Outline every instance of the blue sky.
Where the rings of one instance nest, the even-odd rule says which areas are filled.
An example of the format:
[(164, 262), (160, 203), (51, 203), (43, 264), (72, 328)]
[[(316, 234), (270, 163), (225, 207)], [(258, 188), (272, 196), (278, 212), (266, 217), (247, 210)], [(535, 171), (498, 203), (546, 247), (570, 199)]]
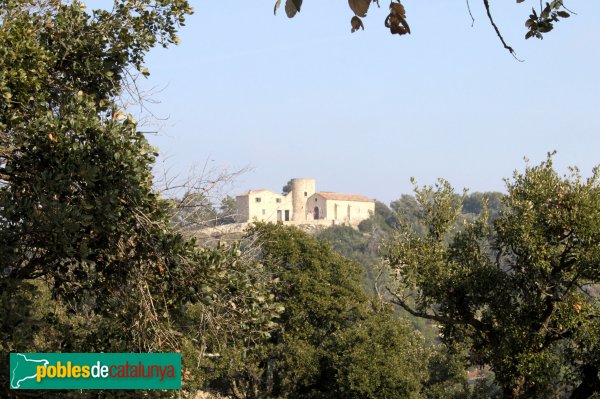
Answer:
[(279, 190), (290, 177), (315, 177), (318, 190), (358, 193), (387, 202), (412, 191), (411, 175), (421, 184), (432, 184), (438, 176), (446, 178), (459, 190), (466, 187), (473, 191), (504, 190), (503, 178), (524, 167), (523, 156), (538, 164), (549, 150), (558, 150), (555, 160), (559, 170), (577, 164), (585, 176), (600, 160), (600, 80), (597, 75), (600, 70), (600, 2), (587, 0), (566, 2), (578, 15), (557, 24), (544, 40), (524, 40), (524, 22), (536, 1), (518, 4), (514, 1), (491, 2), (499, 26), (524, 63), (517, 62), (502, 47), (485, 16), (482, 1), (470, 0), (475, 22), (473, 27), (464, 1), (433, 0), (404, 2), (413, 35), (392, 36), (383, 25), (387, 2), (379, 10), (374, 4), (364, 22), (366, 30), (350, 34), (351, 13), (346, 1), (330, 2), (306, 0), (300, 13), (290, 21), (282, 10), (273, 17), (273, 1), (231, 2), (208, 0), (194, 3), (195, 13), (180, 31), (181, 45), (167, 49), (155, 49), (146, 60), (152, 76), (143, 85), (161, 88), (150, 108), (162, 120), (159, 135), (150, 137), (173, 174), (185, 175), (193, 164), (233, 169), (249, 166), (253, 169), (239, 177), (229, 189), (231, 194), (261, 188)]

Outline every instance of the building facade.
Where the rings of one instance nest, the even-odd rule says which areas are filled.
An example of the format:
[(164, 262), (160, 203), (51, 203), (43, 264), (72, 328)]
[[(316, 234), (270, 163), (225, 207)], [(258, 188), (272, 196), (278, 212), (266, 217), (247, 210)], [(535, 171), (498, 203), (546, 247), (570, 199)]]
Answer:
[(375, 201), (360, 195), (325, 192), (316, 192), (316, 183), (314, 179), (296, 178), (291, 180), (291, 191), (286, 194), (281, 194), (268, 190), (253, 190), (236, 197), (238, 214), (237, 221), (242, 222), (262, 221), (269, 222), (287, 222), (295, 224), (341, 224), (356, 225), (374, 213), (375, 207)]

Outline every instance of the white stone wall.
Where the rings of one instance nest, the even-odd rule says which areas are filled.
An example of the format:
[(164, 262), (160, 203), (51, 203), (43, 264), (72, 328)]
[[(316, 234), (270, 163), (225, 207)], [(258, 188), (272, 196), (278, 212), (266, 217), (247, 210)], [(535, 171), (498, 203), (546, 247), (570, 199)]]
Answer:
[(357, 224), (370, 217), (370, 215), (374, 213), (375, 207), (374, 202), (352, 201), (328, 200), (326, 201), (327, 215), (327, 219), (342, 223)]
[(306, 209), (307, 213), (307, 221), (314, 221), (314, 208), (318, 206), (319, 212), (319, 220), (333, 220), (333, 214), (328, 214), (328, 211), (326, 203), (327, 202), (324, 198), (317, 194), (313, 194), (312, 196), (307, 199)]
[(267, 190), (261, 190), (257, 191), (253, 191), (245, 195), (236, 197), (236, 201), (238, 206), (238, 212), (240, 215), (239, 222), (263, 221), (268, 222), (277, 222), (278, 220), (285, 221), (286, 211), (288, 211), (288, 219), (292, 220), (293, 211), (291, 193), (286, 196)]
[(314, 194), (316, 190), (316, 183), (314, 179), (304, 178), (294, 178), (292, 181), (292, 201), (294, 213), (293, 214), (293, 220), (299, 223), (306, 222), (309, 216), (312, 213), (311, 208), (307, 208), (307, 199)]
[[(375, 201), (360, 201), (356, 199), (365, 197), (342, 194), (326, 193), (315, 193), (315, 179), (292, 179), (292, 192), (284, 195), (268, 190), (258, 190), (236, 197), (238, 212), (237, 223), (258, 221), (273, 222), (281, 221), (286, 222), (286, 210), (289, 222), (295, 224), (347, 224), (355, 226), (363, 220), (368, 219), (375, 210)], [(315, 220), (315, 207), (318, 207), (318, 220)], [(344, 199), (343, 200), (330, 198), (333, 194)]]
[(318, 206), (319, 212), (319, 220), (333, 221), (337, 224), (350, 224), (355, 225), (368, 218), (375, 210), (375, 203), (372, 201), (346, 201), (327, 199), (317, 193), (308, 198), (306, 207), (308, 215), (307, 221), (314, 221), (313, 216), (315, 213), (314, 208)]

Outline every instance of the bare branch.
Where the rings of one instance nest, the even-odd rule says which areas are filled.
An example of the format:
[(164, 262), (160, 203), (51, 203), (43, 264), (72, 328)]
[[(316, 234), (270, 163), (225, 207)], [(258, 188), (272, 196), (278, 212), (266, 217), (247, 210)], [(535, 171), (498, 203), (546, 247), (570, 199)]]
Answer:
[(522, 62), (524, 61), (522, 60), (517, 57), (515, 52), (513, 48), (507, 44), (501, 33), (492, 16), (489, 3), (489, 0), (483, 0), (483, 1), (486, 11), (488, 18), (496, 33), (498, 37), (502, 43), (505, 49), (507, 49), (510, 53), (517, 61)]
[(469, 0), (466, 0), (467, 10), (468, 8), (469, 15), (472, 21), (471, 27), (473, 27), (475, 22), (475, 20), (471, 11), (470, 4)]
[(211, 160), (207, 159), (202, 166), (193, 165), (186, 177), (173, 176), (163, 163), (163, 170), (156, 184), (163, 195), (171, 200), (173, 205), (173, 212), (172, 223), (174, 228), (181, 232), (195, 230), (199, 228), (214, 227), (222, 224), (236, 215), (218, 209), (219, 205), (226, 196), (232, 183), (242, 174), (251, 169), (247, 167), (232, 171), (225, 168), (211, 167)]

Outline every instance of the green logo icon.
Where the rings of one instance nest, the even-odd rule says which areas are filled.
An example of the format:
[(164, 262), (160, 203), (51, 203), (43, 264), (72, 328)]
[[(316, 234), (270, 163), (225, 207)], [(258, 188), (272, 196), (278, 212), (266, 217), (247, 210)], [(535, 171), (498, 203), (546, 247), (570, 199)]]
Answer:
[[(17, 353), (17, 354), (11, 354), (11, 368), (10, 385), (11, 389), (20, 389), (23, 382), (30, 379), (35, 379), (37, 376), (37, 367), (41, 365), (48, 366), (49, 362), (47, 359), (37, 359), (31, 358), (35, 354), (27, 354)], [(13, 366), (13, 355), (15, 359)]]

